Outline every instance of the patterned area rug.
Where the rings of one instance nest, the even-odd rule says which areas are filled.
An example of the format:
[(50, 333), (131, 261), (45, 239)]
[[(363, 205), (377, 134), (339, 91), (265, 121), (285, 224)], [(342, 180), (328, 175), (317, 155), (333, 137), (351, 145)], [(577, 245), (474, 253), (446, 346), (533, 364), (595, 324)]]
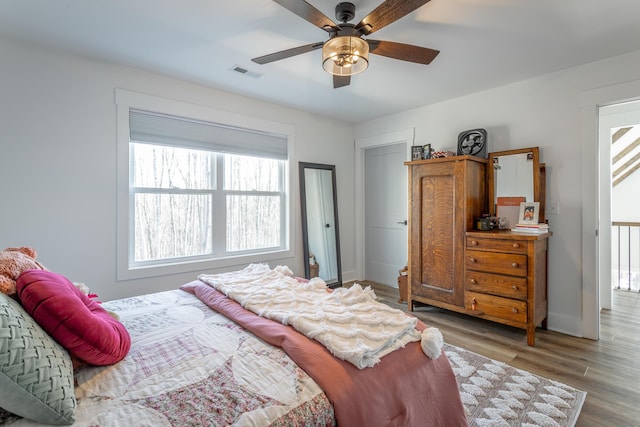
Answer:
[(574, 427), (587, 393), (561, 383), (547, 379), (446, 343), (442, 349), (450, 360), (458, 382), (469, 426), (491, 426), (558, 427)]

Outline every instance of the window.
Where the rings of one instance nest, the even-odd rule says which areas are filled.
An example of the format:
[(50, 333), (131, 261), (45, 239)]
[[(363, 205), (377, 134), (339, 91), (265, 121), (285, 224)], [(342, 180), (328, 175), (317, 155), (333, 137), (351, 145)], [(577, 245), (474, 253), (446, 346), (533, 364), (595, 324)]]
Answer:
[(212, 180), (211, 153), (199, 150), (143, 144), (132, 142), (130, 147), (132, 160), (130, 173), (133, 180), (131, 191), (133, 202), (130, 206), (134, 224), (131, 237), (134, 249), (130, 255), (130, 264), (161, 261), (185, 257), (212, 254), (212, 248)]
[[(126, 182), (126, 195), (120, 194), (119, 200), (127, 205), (119, 208), (118, 247), (118, 279), (128, 279), (262, 261), (275, 257), (290, 256), (288, 185), (288, 135), (217, 123), (194, 117), (187, 117), (182, 109), (179, 115), (133, 107), (132, 102), (118, 102), (120, 97), (129, 101), (130, 92), (117, 91), (118, 117), (127, 123), (126, 133), (119, 127), (120, 169), (124, 169), (126, 152), (126, 171), (118, 170), (121, 181)], [(124, 192), (125, 186), (120, 184), (120, 193)]]

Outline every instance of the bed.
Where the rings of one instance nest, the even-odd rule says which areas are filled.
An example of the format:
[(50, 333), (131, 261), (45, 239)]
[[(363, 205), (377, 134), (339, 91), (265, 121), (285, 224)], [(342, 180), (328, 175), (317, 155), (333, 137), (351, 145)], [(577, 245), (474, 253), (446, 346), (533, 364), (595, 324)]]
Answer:
[[(105, 366), (84, 366), (74, 371), (75, 408), (73, 426), (361, 426), (463, 426), (466, 422), (454, 374), (444, 352), (436, 359), (427, 358), (417, 341), (384, 356), (372, 367), (361, 369), (334, 356), (320, 342), (308, 338), (291, 327), (257, 315), (202, 280), (195, 280), (177, 289), (102, 303), (103, 308), (115, 313), (130, 335), (132, 346), (121, 362)], [(41, 425), (3, 411), (0, 415), (0, 422), (17, 426)]]

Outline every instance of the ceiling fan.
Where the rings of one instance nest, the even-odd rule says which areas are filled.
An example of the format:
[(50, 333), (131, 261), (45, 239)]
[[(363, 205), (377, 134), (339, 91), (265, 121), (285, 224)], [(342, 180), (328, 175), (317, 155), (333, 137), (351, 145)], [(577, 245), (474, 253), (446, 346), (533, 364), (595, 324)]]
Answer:
[(344, 87), (350, 84), (351, 76), (364, 71), (368, 66), (368, 54), (371, 53), (395, 59), (422, 64), (430, 64), (439, 53), (438, 50), (395, 42), (366, 39), (363, 38), (407, 15), (431, 0), (386, 0), (355, 25), (349, 23), (355, 16), (355, 5), (349, 2), (340, 2), (335, 9), (335, 15), (340, 24), (335, 23), (312, 5), (303, 0), (273, 0), (278, 4), (328, 33), (330, 37), (326, 42), (317, 42), (277, 52), (251, 59), (256, 63), (265, 64), (322, 48), (323, 68), (333, 75), (334, 88)]

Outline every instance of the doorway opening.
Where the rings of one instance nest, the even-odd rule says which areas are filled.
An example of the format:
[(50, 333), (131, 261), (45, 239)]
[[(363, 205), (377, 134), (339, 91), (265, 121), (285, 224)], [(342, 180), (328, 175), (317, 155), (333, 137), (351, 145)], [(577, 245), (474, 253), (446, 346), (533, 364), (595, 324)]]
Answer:
[(640, 100), (598, 107), (599, 125), (599, 147), (600, 190), (599, 207), (600, 227), (599, 262), (600, 306), (604, 309), (612, 309), (619, 299), (614, 292), (625, 291), (639, 292), (640, 288), (640, 208), (638, 204), (638, 188), (640, 188)]

